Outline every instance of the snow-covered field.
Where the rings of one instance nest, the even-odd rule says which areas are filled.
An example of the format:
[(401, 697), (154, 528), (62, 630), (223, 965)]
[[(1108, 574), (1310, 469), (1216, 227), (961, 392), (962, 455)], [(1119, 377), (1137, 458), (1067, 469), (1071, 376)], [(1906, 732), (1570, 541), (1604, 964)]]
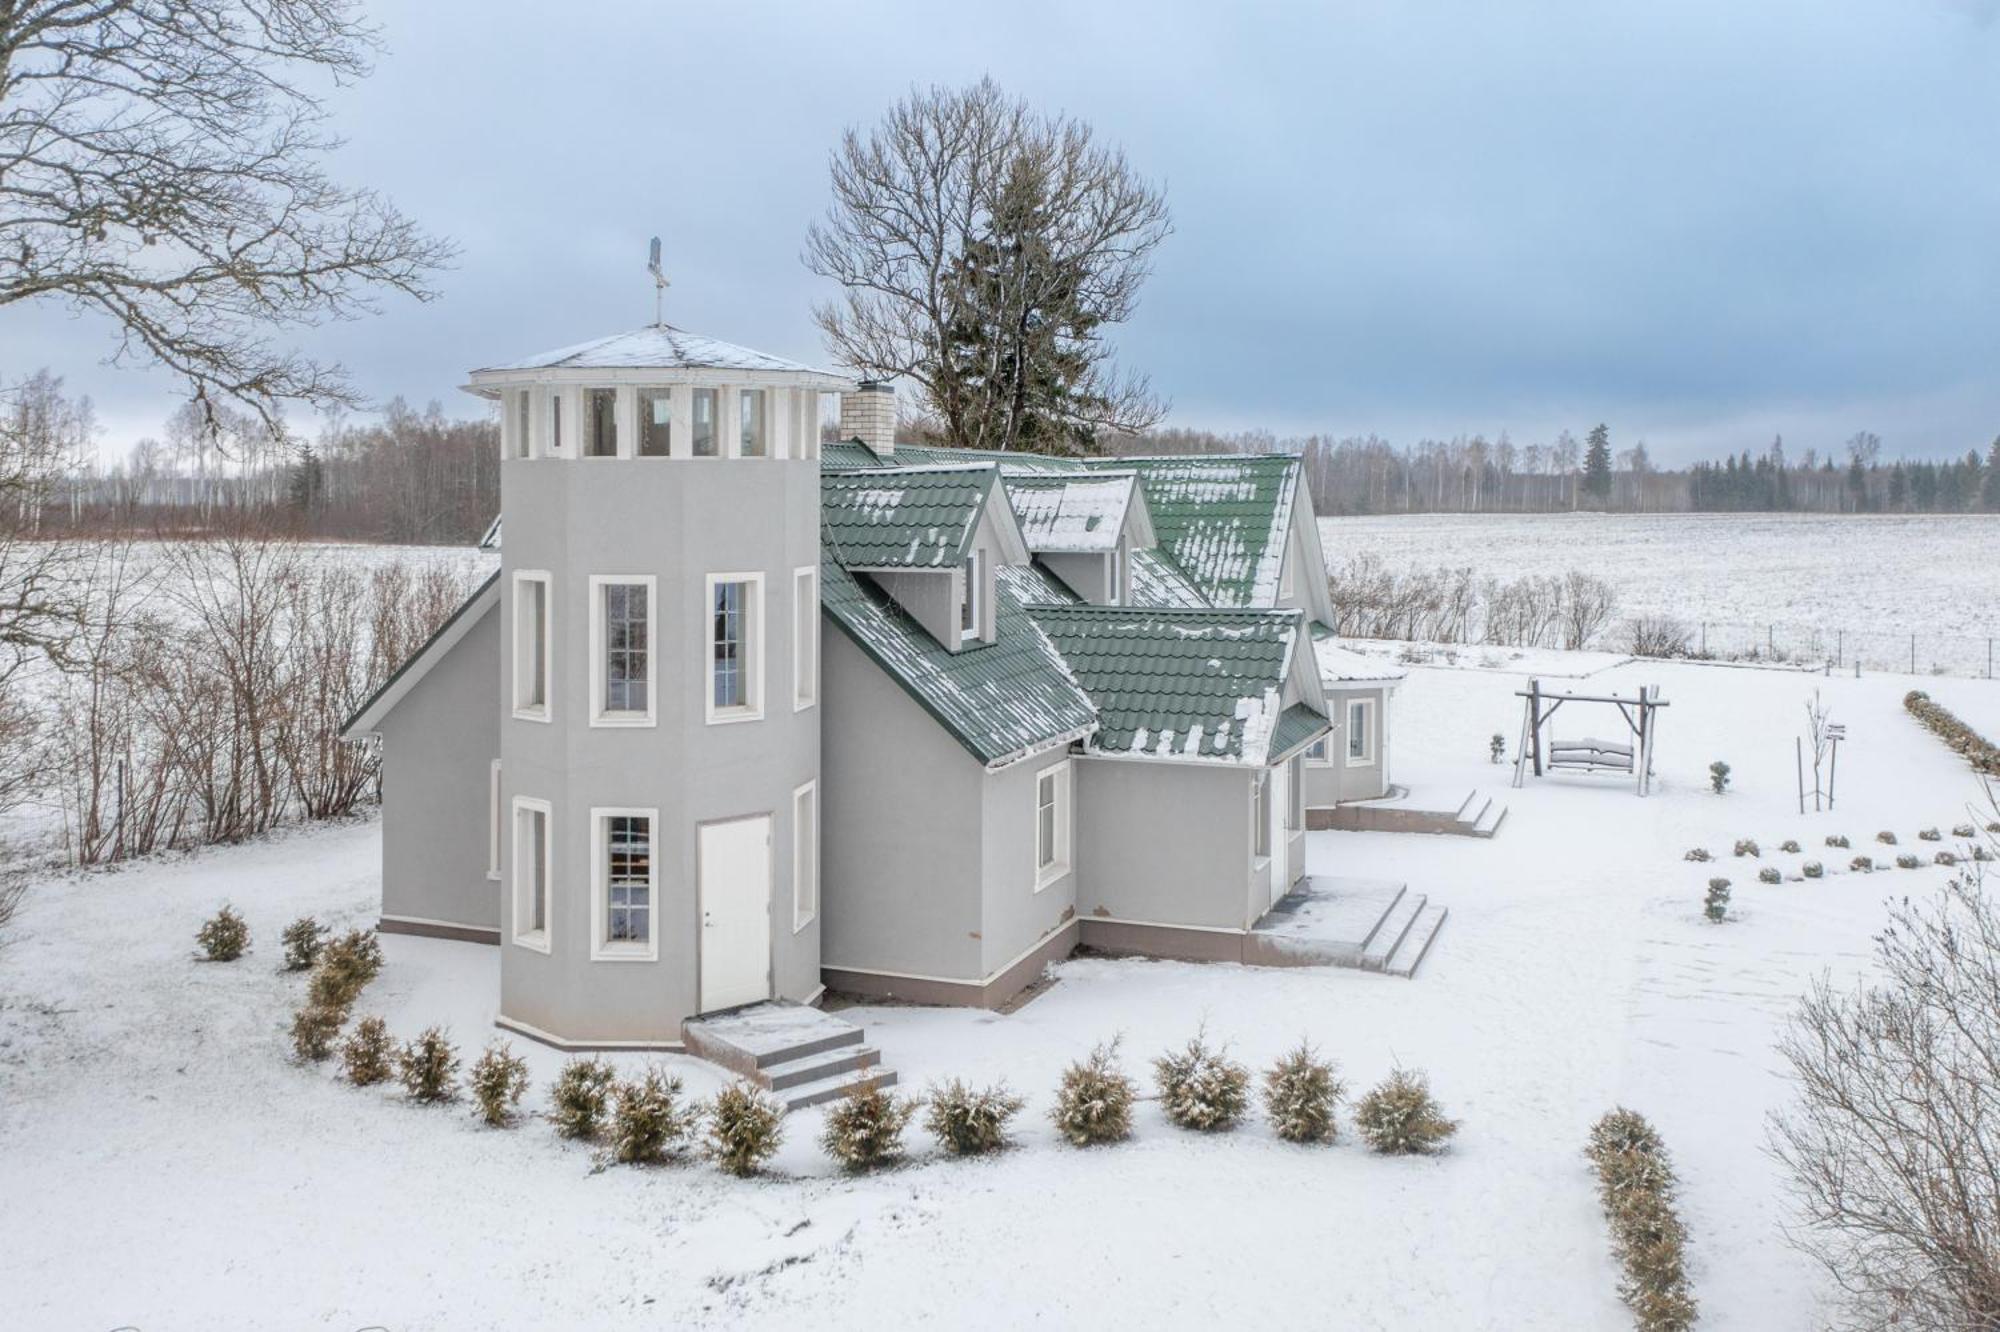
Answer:
[(1868, 667), (1907, 669), (1911, 634), (1917, 635), (1917, 670), (1983, 674), (1988, 636), (2000, 633), (2000, 515), (1624, 514), (1575, 513), (1546, 515), (1442, 514), (1321, 519), (1327, 561), (1338, 568), (1354, 551), (1367, 551), (1392, 568), (1472, 567), (1478, 575), (1511, 578), (1583, 569), (1609, 579), (1619, 593), (1618, 616), (1670, 615), (1694, 625), (1708, 623), (1711, 647), (1721, 653), (1766, 649), (1768, 636), (1786, 653), (1804, 653), (1815, 633), (1824, 656), (1860, 657)]
[[(1506, 793), (1512, 812), (1497, 840), (1312, 833), (1314, 872), (1404, 879), (1452, 914), (1416, 980), (1331, 969), (1274, 970), (1094, 959), (1064, 964), (1054, 987), (1013, 1015), (896, 1007), (854, 1010), (909, 1088), (949, 1075), (1007, 1080), (1030, 1097), (1018, 1148), (992, 1161), (949, 1162), (925, 1144), (908, 1165), (869, 1179), (842, 1178), (816, 1148), (818, 1112), (796, 1115), (772, 1178), (737, 1182), (698, 1162), (659, 1170), (603, 1168), (536, 1119), (508, 1132), (477, 1127), (464, 1107), (426, 1110), (289, 1063), (283, 1026), (304, 982), (276, 973), (278, 929), (305, 910), (345, 926), (371, 921), (376, 906), (378, 829), (368, 822), (35, 885), (0, 957), (0, 1280), (12, 1327), (494, 1327), (1267, 1326), (1616, 1329), (1628, 1326), (1580, 1147), (1592, 1119), (1619, 1102), (1653, 1115), (1679, 1159), (1705, 1327), (1763, 1332), (1817, 1327), (1821, 1280), (1781, 1239), (1781, 1181), (1760, 1149), (1762, 1117), (1785, 1096), (1771, 1037), (1809, 975), (1861, 969), (1887, 898), (1933, 887), (1941, 870), (1853, 875), (1829, 852), (1829, 879), (1763, 887), (1729, 844), (1846, 832), (1856, 842), (1959, 820), (1979, 792), (1965, 766), (1901, 712), (1907, 681), (1639, 663), (1592, 676), (1591, 684), (1665, 686), (1660, 794), (1643, 802), (1617, 781), (1565, 778)], [(1080, 1152), (1058, 1144), (1044, 1116), (1061, 1065), (1118, 1032), (1132, 1070), (1203, 1023), (1255, 1066), (1308, 1036), (1362, 1089), (1399, 1063), (1423, 1068), (1464, 1129), (1437, 1160), (1380, 1160), (1352, 1142), (1312, 1150), (1278, 1143), (1260, 1122), (1215, 1139), (1173, 1130), (1148, 1103), (1127, 1146)], [(1515, 731), (1517, 674), (1417, 668), (1397, 701), (1397, 778), (1427, 786), (1505, 785), (1485, 738)], [(493, 949), (389, 936), (385, 971), (360, 1000), (402, 1035), (445, 1021), (470, 1055), (490, 1037)], [(1795, 813), (1791, 742), (1814, 684), (1848, 727), (1837, 814)], [(226, 900), (249, 916), (256, 949), (233, 966), (192, 960), (195, 925)], [(2000, 687), (1927, 681), (1967, 719), (2000, 728)], [(1717, 927), (1699, 918), (1702, 885), (1716, 871), (1735, 880), (1737, 919)], [(1735, 766), (1732, 794), (1709, 795), (1703, 773), (1714, 757)], [(540, 1097), (559, 1057), (527, 1046)], [(696, 1092), (717, 1085), (705, 1065), (673, 1059)], [(1722, 856), (1718, 867), (1681, 860), (1698, 843)]]

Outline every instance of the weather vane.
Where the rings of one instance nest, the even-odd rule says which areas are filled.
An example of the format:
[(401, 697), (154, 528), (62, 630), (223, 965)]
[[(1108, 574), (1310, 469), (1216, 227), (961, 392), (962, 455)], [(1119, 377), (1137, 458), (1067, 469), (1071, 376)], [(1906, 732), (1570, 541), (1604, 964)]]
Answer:
[(655, 325), (663, 324), (663, 315), (662, 311), (664, 292), (670, 284), (662, 269), (662, 253), (661, 240), (657, 235), (650, 240), (648, 268), (653, 277), (655, 285)]

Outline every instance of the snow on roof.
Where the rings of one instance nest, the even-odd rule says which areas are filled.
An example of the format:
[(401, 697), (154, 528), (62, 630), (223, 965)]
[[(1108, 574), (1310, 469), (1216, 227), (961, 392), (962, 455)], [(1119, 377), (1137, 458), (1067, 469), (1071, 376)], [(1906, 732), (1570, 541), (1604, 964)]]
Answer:
[(1136, 474), (1129, 472), (1088, 475), (1032, 474), (1003, 471), (1007, 494), (1029, 549), (1036, 553), (1099, 553), (1112, 550), (1117, 544), (1134, 491)]
[(559, 369), (713, 369), (822, 375), (836, 374), (663, 324), (657, 324), (533, 355), (517, 361), (489, 367), (473, 373)]
[(1194, 455), (1166, 458), (1121, 458), (1104, 464), (1138, 471), (1159, 546), (1212, 605), (1220, 607), (1269, 607), (1277, 604), (1284, 551), (1292, 516), (1292, 502), (1300, 461), (1297, 455)]
[(1321, 680), (1327, 686), (1361, 683), (1393, 683), (1404, 679), (1407, 673), (1403, 668), (1383, 659), (1342, 646), (1327, 626), (1315, 623), (1312, 630), (1313, 647)]

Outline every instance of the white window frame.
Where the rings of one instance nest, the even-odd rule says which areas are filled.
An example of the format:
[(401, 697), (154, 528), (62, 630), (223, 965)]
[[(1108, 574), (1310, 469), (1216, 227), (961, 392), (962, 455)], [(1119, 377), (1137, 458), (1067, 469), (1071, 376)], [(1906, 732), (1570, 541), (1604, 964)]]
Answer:
[(489, 799), (488, 806), (489, 822), (487, 879), (494, 881), (502, 880), (503, 835), (502, 766), (499, 758), (490, 762), (489, 777)]
[[(517, 719), (549, 724), (553, 717), (554, 677), (554, 583), (552, 574), (544, 570), (515, 570), (513, 577), (513, 637), (511, 666), (511, 689), (512, 715)], [(542, 701), (538, 704), (523, 703), (522, 664), (529, 651), (524, 641), (523, 591), (528, 584), (539, 584), (542, 588), (542, 623), (540, 671), (542, 679)]]
[[(688, 411), (687, 456), (693, 458), (721, 458), (731, 456), (724, 433), (723, 406), (727, 389), (698, 384), (690, 389), (688, 397)], [(705, 454), (696, 452), (695, 409), (703, 393), (712, 394), (712, 423), (714, 452)]]
[[(552, 803), (544, 799), (516, 795), (511, 804), (511, 824), (513, 872), (512, 937), (515, 945), (545, 954), (551, 953), (555, 905), (555, 886), (553, 874), (555, 837)], [(538, 930), (532, 927), (531, 882), (524, 874), (524, 814), (539, 813), (544, 821), (543, 857), (542, 872), (546, 896), (543, 927)]]
[[(589, 617), (591, 682), (590, 725), (594, 727), (646, 727), (656, 725), (660, 677), (658, 647), (659, 602), (656, 576), (637, 574), (610, 574), (589, 576)], [(607, 650), (605, 640), (604, 590), (612, 586), (643, 586), (646, 592), (647, 610), (645, 650), (647, 666), (647, 707), (643, 710), (608, 710), (607, 705)]]
[[(592, 935), (590, 955), (593, 962), (657, 962), (661, 907), (660, 903), (660, 821), (658, 809), (631, 807), (591, 807), (590, 816), (592, 871)], [(609, 869), (608, 822), (614, 817), (643, 817), (649, 820), (648, 877), (648, 938), (643, 942), (608, 940), (609, 906)]]
[(1120, 606), (1123, 600), (1123, 577), (1124, 561), (1122, 549), (1115, 545), (1108, 554), (1107, 605)]
[[(644, 385), (632, 389), (632, 413), (631, 456), (637, 458), (671, 458), (680, 456), (675, 445), (685, 447), (678, 429), (679, 415), (678, 390), (670, 386)], [(647, 397), (664, 398), (667, 405), (668, 419), (666, 427), (668, 434), (668, 451), (664, 454), (645, 454), (640, 452), (642, 437), (647, 427), (646, 401)]]
[[(961, 564), (965, 600), (960, 619), (959, 637), (961, 643), (984, 638), (986, 554), (983, 548), (975, 547)], [(969, 611), (970, 627), (965, 623)]]
[(820, 642), (819, 571), (817, 566), (803, 566), (793, 570), (793, 661), (794, 711), (801, 711), (817, 705), (820, 685)]
[[(620, 419), (622, 415), (622, 391), (615, 386), (593, 385), (582, 388), (578, 395), (578, 443), (577, 456), (582, 460), (595, 461), (615, 459), (625, 456), (626, 445)], [(612, 449), (610, 453), (594, 453), (596, 419), (594, 409), (594, 401), (598, 395), (609, 393), (611, 401), (610, 425)]]
[[(1347, 733), (1344, 738), (1345, 767), (1372, 767), (1376, 761), (1376, 744), (1374, 726), (1376, 699), (1358, 698), (1346, 701), (1346, 719)], [(1364, 744), (1363, 753), (1357, 757), (1353, 751), (1353, 740), (1356, 729), (1355, 718), (1357, 708), (1361, 710), (1362, 722), (1358, 729)]]
[(1250, 813), (1252, 824), (1251, 848), (1253, 864), (1260, 867), (1268, 863), (1272, 857), (1272, 812), (1270, 806), (1270, 773), (1268, 769), (1257, 769), (1252, 775), (1250, 798)]
[[(739, 386), (731, 390), (736, 408), (736, 420), (734, 426), (733, 457), (752, 459), (770, 459), (773, 455), (772, 391), (764, 388)], [(756, 454), (743, 451), (746, 416), (743, 412), (744, 399), (754, 396), (758, 406), (761, 433), (758, 441), (761, 451)]]
[(1334, 734), (1330, 731), (1323, 734), (1302, 752), (1308, 766), (1321, 768), (1334, 766), (1330, 750)]
[[(1038, 770), (1033, 789), (1032, 822), (1033, 834), (1034, 892), (1039, 893), (1068, 875), (1073, 867), (1073, 763), (1065, 760)], [(1042, 793), (1045, 783), (1053, 783), (1054, 816), (1052, 834), (1055, 843), (1051, 860), (1045, 865), (1042, 859), (1041, 828)]]
[[(794, 935), (801, 931), (817, 918), (820, 896), (820, 815), (816, 781), (809, 781), (794, 789), (792, 809), (792, 840)], [(811, 838), (804, 837), (802, 830), (806, 821), (800, 816), (803, 807), (810, 807)]]
[[(763, 572), (710, 573), (705, 580), (705, 593), (701, 611), (703, 628), (698, 640), (704, 656), (704, 711), (707, 724), (723, 724), (761, 720), (764, 716), (765, 652), (765, 582)], [(746, 609), (745, 620), (750, 638), (743, 657), (747, 675), (746, 704), (727, 708), (718, 707), (715, 701), (714, 607), (717, 588), (725, 583), (749, 584), (753, 605)]]

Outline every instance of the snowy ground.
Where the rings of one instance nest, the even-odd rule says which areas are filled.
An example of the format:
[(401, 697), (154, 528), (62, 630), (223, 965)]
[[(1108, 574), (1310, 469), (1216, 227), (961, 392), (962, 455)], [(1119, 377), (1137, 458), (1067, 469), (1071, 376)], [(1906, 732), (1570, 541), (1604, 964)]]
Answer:
[[(537, 1119), (509, 1132), (476, 1127), (464, 1107), (425, 1110), (288, 1063), (282, 1026), (304, 983), (275, 973), (277, 929), (304, 910), (345, 925), (371, 920), (379, 834), (371, 822), (296, 834), (262, 844), (36, 884), (0, 958), (0, 1272), (12, 1327), (320, 1327), (1061, 1326), (1618, 1329), (1628, 1327), (1580, 1148), (1589, 1122), (1617, 1102), (1652, 1114), (1679, 1159), (1705, 1327), (1763, 1332), (1817, 1327), (1818, 1277), (1780, 1241), (1780, 1181), (1760, 1149), (1762, 1116), (1785, 1095), (1770, 1048), (1774, 1028), (1809, 975), (1861, 968), (1886, 898), (1935, 886), (1940, 870), (1854, 876), (1828, 851), (1829, 879), (1764, 887), (1729, 843), (1754, 836), (1789, 874), (1801, 860), (1774, 847), (1844, 831), (1861, 851), (1883, 827), (1913, 846), (1918, 828), (1961, 821), (1978, 792), (1965, 766), (1901, 712), (1907, 678), (1840, 678), (1656, 663), (1608, 667), (1588, 683), (1665, 687), (1660, 794), (1643, 802), (1613, 780), (1553, 779), (1505, 794), (1513, 810), (1497, 840), (1313, 833), (1314, 871), (1409, 881), (1452, 913), (1415, 981), (1344, 971), (1075, 960), (1046, 993), (1014, 1014), (896, 1008), (851, 1010), (911, 1087), (936, 1077), (1005, 1078), (1031, 1098), (1016, 1151), (986, 1162), (945, 1162), (926, 1145), (909, 1165), (872, 1179), (842, 1179), (816, 1150), (817, 1112), (794, 1117), (774, 1178), (740, 1183), (703, 1166), (604, 1170)], [(1362, 1088), (1399, 1063), (1424, 1068), (1464, 1130), (1438, 1160), (1378, 1160), (1349, 1140), (1317, 1150), (1279, 1144), (1260, 1123), (1212, 1140), (1171, 1129), (1148, 1103), (1130, 1145), (1085, 1153), (1058, 1145), (1043, 1116), (1061, 1064), (1121, 1031), (1131, 1069), (1204, 1023), (1255, 1066), (1308, 1035)], [(1415, 668), (1396, 705), (1396, 777), (1435, 786), (1505, 783), (1485, 757), (1487, 736), (1518, 731), (1517, 674)], [(494, 949), (390, 936), (387, 968), (359, 1003), (404, 1034), (445, 1021), (470, 1052), (488, 1038)], [(1792, 741), (1815, 683), (1848, 727), (1837, 814), (1798, 816), (1792, 795)], [(194, 962), (190, 935), (226, 899), (246, 911), (258, 943), (233, 966)], [(1974, 723), (2000, 730), (2000, 689), (1981, 682), (1923, 682)], [(1737, 920), (1715, 927), (1699, 919), (1700, 890), (1712, 872), (1735, 880)], [(1703, 774), (1714, 757), (1735, 766), (1734, 792), (1710, 796)], [(1615, 734), (1616, 718), (1569, 719), (1564, 734)], [(539, 1097), (559, 1058), (529, 1046)], [(698, 1091), (716, 1084), (703, 1065), (673, 1059)], [(1697, 844), (1722, 857), (1715, 867), (1681, 860)]]

